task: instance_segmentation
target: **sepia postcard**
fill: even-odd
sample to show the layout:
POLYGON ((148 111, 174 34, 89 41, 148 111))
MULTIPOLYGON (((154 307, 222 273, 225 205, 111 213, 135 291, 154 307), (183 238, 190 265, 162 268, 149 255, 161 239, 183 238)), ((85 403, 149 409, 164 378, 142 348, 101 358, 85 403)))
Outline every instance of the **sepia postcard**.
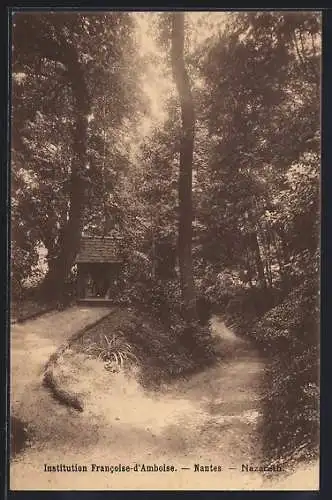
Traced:
POLYGON ((321 82, 322 13, 314 11, 151 11, 11 10, 11 139, 10 186, 11 207, 10 388, 10 435, 9 490, 319 490, 320 314, 319 289, 320 250, 321 82))

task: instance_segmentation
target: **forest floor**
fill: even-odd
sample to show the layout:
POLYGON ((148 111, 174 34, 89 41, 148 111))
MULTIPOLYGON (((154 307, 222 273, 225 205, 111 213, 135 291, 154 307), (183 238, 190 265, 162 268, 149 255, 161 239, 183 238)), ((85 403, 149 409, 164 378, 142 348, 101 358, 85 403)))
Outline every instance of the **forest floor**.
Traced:
POLYGON ((68 336, 110 311, 97 309, 72 308, 65 311, 49 314, 21 325, 13 325, 11 331, 11 413, 26 423, 31 433, 31 444, 13 458, 10 467, 10 488, 14 490, 102 490, 107 489, 156 490, 160 489, 179 490, 317 489, 317 466, 299 470, 295 475, 283 476, 273 473, 272 481, 256 472, 242 472, 242 465, 260 465, 262 461, 262 444, 259 429, 261 414, 260 402, 264 361, 248 342, 238 337, 215 315, 212 320, 213 333, 227 351, 227 356, 215 365, 187 378, 164 385, 157 390, 145 390, 137 381, 137 374, 120 373, 112 374, 105 370, 102 362, 73 352, 68 369, 72 376, 71 389, 84 394, 85 408, 83 414, 60 405, 41 384, 42 370, 50 355, 68 336), (107 472, 92 470, 92 463, 100 466, 119 465, 174 465, 175 472, 107 472), (50 466, 60 464, 86 466, 88 472, 44 472, 44 464, 50 466), (195 464, 221 466, 221 472, 194 472, 195 464))

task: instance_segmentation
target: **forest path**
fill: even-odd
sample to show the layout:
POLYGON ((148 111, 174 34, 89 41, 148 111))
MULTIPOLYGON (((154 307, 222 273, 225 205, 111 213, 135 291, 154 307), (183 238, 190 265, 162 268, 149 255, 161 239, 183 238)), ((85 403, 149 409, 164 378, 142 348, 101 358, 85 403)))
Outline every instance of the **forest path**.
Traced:
MULTIPOLYGON (((254 472, 241 472, 242 464, 256 465, 261 458, 261 440, 258 430, 260 415, 260 389, 264 364, 252 347, 230 331, 218 317, 212 317, 213 332, 228 351, 227 359, 187 379, 163 386, 159 391, 145 391, 133 377, 129 378, 122 373, 110 375, 98 360, 83 360, 78 356, 76 360, 79 376, 73 389, 85 392, 85 409, 82 414, 58 404, 41 385, 41 369, 50 354, 51 332, 20 326, 21 332, 14 331, 12 345, 13 373, 12 386, 15 399, 12 403, 15 415, 31 423, 34 429, 33 447, 26 449, 13 460, 11 466, 11 489, 60 489, 65 490, 124 489, 141 490, 176 489, 229 490, 264 488, 262 476, 254 472), (102 466, 119 465, 175 465, 175 472, 109 472, 93 469, 92 464, 102 466), (59 464, 85 466, 88 472, 44 472, 44 463, 50 466, 59 464), (195 472, 195 464, 221 466, 220 472, 195 472), (17 381, 20 375, 26 381, 23 392, 17 381), (35 342, 29 337, 35 334, 35 342)), ((66 335, 62 331, 57 340, 66 335)))

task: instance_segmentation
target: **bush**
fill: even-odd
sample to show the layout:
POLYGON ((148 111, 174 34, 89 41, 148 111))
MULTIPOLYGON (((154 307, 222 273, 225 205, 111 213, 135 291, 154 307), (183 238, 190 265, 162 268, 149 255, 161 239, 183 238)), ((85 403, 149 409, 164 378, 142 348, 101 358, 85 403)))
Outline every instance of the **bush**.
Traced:
POLYGON ((11 247, 11 291, 13 298, 18 299, 23 298, 25 291, 25 283, 29 278, 33 280, 36 273, 32 271, 33 267, 38 263, 38 255, 34 248, 21 248, 13 239, 11 247))
MULTIPOLYGON (((87 331, 76 345, 76 349, 105 360, 105 368, 110 369, 114 368, 117 362, 121 364, 121 357, 125 365, 129 362, 137 363, 140 368, 140 375, 142 384, 147 387, 157 387, 160 383, 170 381, 175 378, 183 376, 198 370, 212 360, 204 335, 203 329, 199 330, 200 336, 195 329, 195 343, 190 342, 190 337, 182 338, 185 331, 186 326, 179 316, 175 322, 175 314, 172 318, 172 326, 168 327, 148 312, 133 307, 127 308, 119 307, 115 312, 87 331)), ((206 330, 205 335, 209 335, 206 330)))
POLYGON ((201 276, 196 282, 197 292, 199 297, 203 297, 209 303, 211 307, 224 310, 230 300, 234 298, 243 289, 235 273, 228 270, 218 273, 210 265, 208 267, 200 272, 201 276))
POLYGON ((280 352, 280 348, 286 347, 290 347, 293 352, 301 353, 306 346, 313 345, 317 345, 318 337, 317 325, 319 316, 318 287, 314 280, 309 280, 304 282, 294 290, 278 305, 265 314, 252 330, 252 335, 258 340, 276 352, 280 352))
POLYGON ((148 323, 155 320, 157 330, 153 335, 162 337, 152 339, 150 334, 145 329, 144 322, 135 329, 132 333, 133 338, 139 338, 139 343, 144 343, 146 352, 150 353, 151 361, 158 359, 156 363, 164 366, 164 362, 160 359, 166 360, 165 373, 182 373, 203 365, 213 359, 213 350, 208 322, 211 314, 210 302, 204 297, 198 296, 197 302, 198 320, 189 326, 183 319, 181 312, 181 292, 178 278, 162 279, 152 278, 150 273, 151 268, 148 262, 136 252, 132 261, 124 272, 124 278, 119 286, 118 305, 132 307, 150 319, 148 323), (149 343, 145 343, 145 338, 150 339, 149 343), (159 330, 166 331, 166 336, 159 330), (166 346, 168 352, 163 352, 166 346), (143 332, 141 337, 139 332, 143 332))
POLYGON ((318 442, 319 410, 319 334, 318 329, 319 307, 317 296, 317 282, 308 280, 289 294, 280 304, 264 315, 256 325, 252 332, 254 336, 259 342, 264 344, 266 351, 269 356, 266 373, 266 392, 263 403, 264 409, 264 419, 262 431, 265 436, 266 453, 270 458, 283 457, 291 460, 295 458, 303 460, 310 459, 317 452, 318 442))
POLYGON ((270 289, 251 288, 249 289, 242 290, 234 295, 234 297, 230 299, 225 309, 224 315, 226 324, 232 327, 239 333, 246 335, 252 335, 252 329, 257 320, 261 317, 276 304, 280 301, 281 294, 278 290, 270 289))
POLYGON ((127 337, 141 353, 141 359, 146 359, 146 369, 147 379, 151 378, 155 381, 169 380, 174 377, 191 373, 200 369, 215 360, 212 341, 208 327, 203 327, 198 324, 187 325, 179 314, 173 312, 168 325, 146 315, 142 316, 140 312, 141 319, 136 325, 132 327, 127 337))

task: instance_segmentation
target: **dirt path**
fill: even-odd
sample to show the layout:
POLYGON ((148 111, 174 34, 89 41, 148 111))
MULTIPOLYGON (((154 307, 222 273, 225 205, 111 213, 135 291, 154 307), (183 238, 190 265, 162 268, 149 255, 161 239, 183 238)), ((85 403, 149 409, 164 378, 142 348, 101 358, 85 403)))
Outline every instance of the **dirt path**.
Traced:
POLYGON ((230 353, 229 359, 190 378, 164 387, 159 392, 145 392, 133 377, 129 378, 120 373, 111 377, 99 361, 74 357, 72 389, 85 394, 85 412, 78 413, 56 403, 40 385, 40 369, 49 354, 49 343, 38 329, 34 343, 26 332, 25 351, 29 349, 29 368, 23 367, 24 350, 18 341, 12 343, 12 352, 16 374, 13 387, 19 416, 28 418, 34 427, 34 445, 16 457, 11 466, 11 489, 80 489, 84 490, 123 489, 183 489, 228 490, 264 488, 262 476, 255 472, 242 472, 242 465, 258 465, 261 455, 261 441, 257 428, 260 417, 260 387, 263 364, 252 347, 229 331, 219 318, 214 317, 212 323, 214 335, 219 336, 230 353), (87 472, 44 472, 44 464, 86 467, 87 472), (135 464, 140 471, 142 464, 174 466, 174 472, 135 472, 135 464), (107 472, 94 466, 118 466, 119 464, 133 468, 130 472, 107 472), (195 471, 195 464, 201 466, 216 465, 221 471, 205 472, 195 471), (15 383, 22 371, 26 375, 25 391, 15 383))
POLYGON ((67 339, 76 332, 109 314, 110 310, 106 308, 94 308, 72 307, 60 312, 56 311, 47 313, 35 319, 19 324, 12 325, 10 334, 11 372, 10 380, 11 396, 10 400, 12 413, 20 418, 31 417, 31 412, 38 409, 34 407, 39 399, 43 399, 45 391, 40 384, 45 364, 52 353, 67 339))

